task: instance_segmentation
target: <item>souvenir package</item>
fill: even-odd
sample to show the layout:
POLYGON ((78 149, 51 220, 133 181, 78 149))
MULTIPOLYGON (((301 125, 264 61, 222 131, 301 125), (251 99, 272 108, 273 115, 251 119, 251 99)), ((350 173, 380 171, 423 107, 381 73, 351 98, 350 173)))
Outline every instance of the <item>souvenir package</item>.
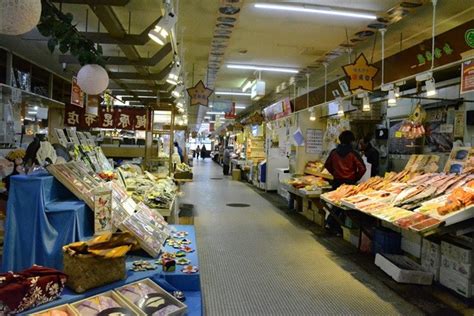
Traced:
POLYGON ((126 285, 115 290, 119 295, 123 297, 126 302, 134 306, 147 315, 170 315, 174 316, 185 315, 187 310, 187 306, 171 295, 155 283, 149 279, 146 279, 141 281, 126 285))
POLYGON ((97 188, 94 192, 94 234, 97 235, 103 234, 108 232, 112 232, 112 193, 110 189, 104 188, 97 188))
POLYGON ((69 305, 60 305, 37 313, 31 314, 34 316, 75 316, 80 315, 69 305))
POLYGON ((86 242, 78 242, 67 245, 63 247, 64 259, 64 271, 69 277, 67 285, 77 293, 82 293, 89 289, 114 282, 126 278, 126 274, 125 255, 129 250, 138 248, 138 244, 135 238, 129 233, 115 233, 117 234, 106 233, 86 242))
POLYGON ((121 229, 128 231, 134 235, 139 242, 142 249, 155 258, 158 257, 165 241, 170 235, 168 224, 153 211, 146 207, 145 205, 141 205, 134 214, 127 218, 120 226, 121 229))
POLYGON ((79 315, 84 316, 107 315, 119 315, 130 316, 141 315, 140 311, 133 306, 129 305, 122 297, 113 291, 109 291, 92 297, 90 297, 72 304, 71 304, 74 309, 79 315))
POLYGON ((474 148, 470 147, 455 147, 451 152, 450 156, 445 166, 444 171, 447 173, 457 173, 457 174, 466 172, 470 172, 474 171, 474 148))
POLYGON ((67 279, 67 275, 54 269, 38 266, 32 266, 32 267, 17 273, 12 272, 0 274, 0 315, 12 314, 19 313, 37 306, 57 299, 61 294, 67 279))

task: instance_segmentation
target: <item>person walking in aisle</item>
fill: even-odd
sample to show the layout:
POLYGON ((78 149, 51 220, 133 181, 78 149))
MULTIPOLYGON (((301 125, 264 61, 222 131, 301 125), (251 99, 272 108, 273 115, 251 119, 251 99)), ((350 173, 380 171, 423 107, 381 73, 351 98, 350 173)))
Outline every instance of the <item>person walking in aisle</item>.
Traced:
POLYGON ((201 149, 199 145, 198 145, 195 150, 195 153, 198 160, 200 155, 201 149))
POLYGON ((201 158, 204 160, 207 156, 207 150, 205 145, 202 145, 201 152, 201 158))
MULTIPOLYGON (((355 144, 355 135, 350 131, 343 131, 339 137, 340 144, 335 149, 331 151, 326 161, 324 166, 333 177, 332 184, 333 190, 344 184, 356 184, 362 177, 366 171, 365 165, 360 155, 354 150, 355 144)), ((337 234, 342 234, 342 230, 335 217, 331 213, 327 220, 327 228, 331 231, 337 234)), ((334 208, 334 214, 340 219, 344 211, 338 208, 334 208)))
POLYGON ((226 147, 225 151, 224 149, 223 160, 223 174, 225 175, 229 175, 230 164, 231 156, 231 152, 230 147, 226 147))

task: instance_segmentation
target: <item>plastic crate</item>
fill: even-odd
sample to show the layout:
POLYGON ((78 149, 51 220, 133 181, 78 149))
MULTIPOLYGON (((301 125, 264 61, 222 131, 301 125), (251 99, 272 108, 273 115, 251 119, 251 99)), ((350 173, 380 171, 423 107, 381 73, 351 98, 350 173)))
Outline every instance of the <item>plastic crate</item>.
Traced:
POLYGON ((375 254, 379 253, 390 254, 402 254, 401 247, 401 237, 400 233, 395 232, 389 229, 380 227, 374 229, 374 235, 372 243, 372 252, 375 254))

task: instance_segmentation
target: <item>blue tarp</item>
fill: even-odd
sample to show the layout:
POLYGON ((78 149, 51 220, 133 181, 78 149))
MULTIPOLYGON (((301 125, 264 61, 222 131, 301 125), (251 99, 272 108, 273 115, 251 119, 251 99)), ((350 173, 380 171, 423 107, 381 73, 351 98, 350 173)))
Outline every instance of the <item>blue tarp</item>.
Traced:
POLYGON ((93 214, 84 202, 78 200, 61 184, 51 176, 47 175, 24 176, 19 175, 11 177, 11 181, 7 209, 7 217, 5 229, 4 250, 2 266, 2 271, 19 271, 30 267, 35 264, 62 269, 62 246, 77 241, 93 236, 93 214))

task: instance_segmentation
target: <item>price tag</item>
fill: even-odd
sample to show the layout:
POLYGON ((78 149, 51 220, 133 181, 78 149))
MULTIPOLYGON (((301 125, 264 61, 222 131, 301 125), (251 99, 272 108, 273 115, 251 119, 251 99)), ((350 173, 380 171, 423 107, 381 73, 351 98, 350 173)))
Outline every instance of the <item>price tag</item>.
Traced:
POLYGON ((395 134, 395 138, 402 138, 403 134, 401 131, 396 131, 395 134))

